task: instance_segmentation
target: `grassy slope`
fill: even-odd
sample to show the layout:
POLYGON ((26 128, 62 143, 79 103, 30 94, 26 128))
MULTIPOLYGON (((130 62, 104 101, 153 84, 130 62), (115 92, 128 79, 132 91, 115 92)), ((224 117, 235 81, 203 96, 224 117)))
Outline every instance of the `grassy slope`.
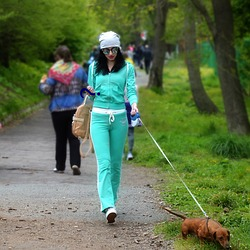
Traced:
MULTIPOLYGON (((161 192, 162 198, 166 204, 170 205, 172 209, 182 211, 190 217, 200 217, 204 215, 179 179, 182 178, 202 207, 210 217, 221 222, 225 227, 229 228, 232 234, 231 240, 233 249, 250 249, 249 237, 250 227, 249 204, 249 181, 250 159, 234 159, 213 155, 211 149, 218 138, 230 138, 234 141, 242 143, 243 147, 250 144, 250 137, 240 137, 228 135, 223 109, 221 93, 217 77, 215 77, 212 70, 208 68, 202 68, 203 83, 210 97, 220 109, 221 113, 217 115, 200 115, 194 105, 189 87, 186 69, 181 61, 172 61, 164 68, 164 94, 159 94, 147 89, 139 89, 140 100, 139 107, 143 121, 169 159, 178 174, 171 167, 155 145, 143 127, 135 129, 135 164, 151 167, 158 167, 163 177, 163 184, 158 187, 161 192)), ((179 219, 173 223, 165 223, 157 227, 157 232, 163 232, 167 238, 176 237, 180 232, 179 227, 181 223, 179 219)), ((190 242, 184 244, 182 240, 176 240, 176 249, 201 249, 198 241, 190 242)), ((216 249, 213 244, 204 245, 204 249, 216 249)), ((246 107, 250 107, 249 99, 246 107)))
POLYGON ((35 104, 39 103, 46 98, 39 92, 38 87, 39 81, 42 75, 48 71, 48 65, 42 62, 33 62, 30 66, 19 62, 12 62, 10 67, 8 70, 4 68, 0 68, 0 122, 3 123, 11 114, 15 117, 20 117, 20 112, 28 108, 32 108, 35 104))

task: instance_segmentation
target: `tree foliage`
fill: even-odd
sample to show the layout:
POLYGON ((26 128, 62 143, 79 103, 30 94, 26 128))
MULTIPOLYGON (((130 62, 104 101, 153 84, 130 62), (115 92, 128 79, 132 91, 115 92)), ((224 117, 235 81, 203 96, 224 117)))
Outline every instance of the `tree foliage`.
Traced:
POLYGON ((8 68, 10 60, 17 59, 26 62, 36 59, 48 60, 54 49, 60 44, 67 44, 70 48, 73 54, 76 59, 82 59, 84 51, 90 49, 96 36, 95 29, 91 29, 95 24, 94 14, 88 7, 88 1, 83 0, 75 1, 69 1, 59 0, 55 1, 41 0, 28 0, 24 1, 10 0, 2 0, 0 3, 0 10, 1 14, 0 23, 0 63, 8 68))
POLYGON ((249 96, 250 96, 250 84, 249 80, 250 76, 250 24, 250 13, 246 10, 250 8, 250 1, 246 0, 233 0, 232 3, 233 12, 234 18, 234 26, 235 30, 236 44, 238 52, 238 65, 240 76, 241 83, 244 89, 245 93, 249 96))
POLYGON ((143 0, 139 1, 127 0, 109 0, 111 1, 103 0, 94 0, 92 5, 95 9, 93 10, 97 13, 98 23, 103 24, 103 31, 108 30, 112 30, 116 32, 122 36, 122 41, 123 45, 128 45, 130 42, 141 43, 140 34, 143 30, 147 30, 149 38, 150 40, 153 35, 153 25, 155 9, 155 0, 143 0))
POLYGON ((232 7, 234 16, 235 32, 235 36, 240 39, 245 37, 250 36, 250 13, 246 10, 249 10, 250 6, 250 1, 248 0, 233 0, 232 3, 232 7))

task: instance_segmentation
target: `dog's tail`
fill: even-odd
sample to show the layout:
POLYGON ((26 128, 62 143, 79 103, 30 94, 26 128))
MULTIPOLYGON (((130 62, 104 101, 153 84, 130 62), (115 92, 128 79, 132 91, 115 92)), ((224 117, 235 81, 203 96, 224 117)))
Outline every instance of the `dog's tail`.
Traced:
POLYGON ((164 206, 162 206, 162 208, 172 214, 185 220, 187 217, 185 215, 177 213, 178 212, 175 212, 168 208, 164 206))

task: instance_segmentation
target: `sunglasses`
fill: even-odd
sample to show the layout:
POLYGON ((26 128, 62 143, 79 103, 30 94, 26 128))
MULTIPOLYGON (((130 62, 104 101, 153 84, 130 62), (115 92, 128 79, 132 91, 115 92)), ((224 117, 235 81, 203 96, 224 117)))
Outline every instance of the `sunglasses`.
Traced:
POLYGON ((109 54, 111 50, 112 54, 117 54, 118 50, 118 47, 114 47, 110 49, 106 48, 105 48, 102 50, 104 55, 109 55, 109 54))

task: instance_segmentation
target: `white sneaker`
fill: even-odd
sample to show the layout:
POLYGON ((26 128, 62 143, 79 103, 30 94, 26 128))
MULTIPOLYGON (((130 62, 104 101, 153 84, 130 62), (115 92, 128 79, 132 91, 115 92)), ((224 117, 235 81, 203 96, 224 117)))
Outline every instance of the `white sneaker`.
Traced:
POLYGON ((56 173, 64 173, 64 171, 62 170, 57 170, 57 168, 55 168, 52 170, 56 173))
POLYGON ((133 158, 133 154, 130 152, 128 152, 127 156, 127 160, 132 160, 133 158))
POLYGON ((106 216, 108 223, 114 223, 115 221, 116 215, 117 217, 117 213, 116 209, 111 207, 112 208, 108 208, 106 212, 106 216))

